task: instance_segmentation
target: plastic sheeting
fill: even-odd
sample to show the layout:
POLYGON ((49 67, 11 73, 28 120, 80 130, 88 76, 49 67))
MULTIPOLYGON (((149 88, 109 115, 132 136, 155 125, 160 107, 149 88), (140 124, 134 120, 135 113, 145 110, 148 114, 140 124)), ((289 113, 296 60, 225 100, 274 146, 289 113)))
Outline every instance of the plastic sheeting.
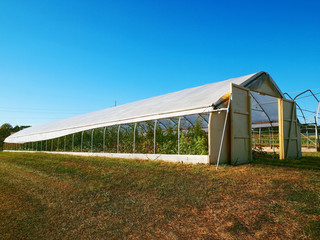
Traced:
MULTIPOLYGON (((6 138, 4 142, 11 143, 20 143, 40 141, 59 137, 90 129, 108 126, 166 118, 187 115, 203 113, 212 111, 216 108, 223 107, 223 98, 230 90, 230 83, 234 83, 248 88, 258 90, 264 81, 269 80, 272 84, 276 92, 282 97, 282 93, 269 75, 263 71, 257 73, 248 75, 219 82, 208 84, 201 86, 163 95, 118 106, 86 114, 65 119, 24 129, 6 138)), ((270 114, 274 114, 271 110, 270 114)))

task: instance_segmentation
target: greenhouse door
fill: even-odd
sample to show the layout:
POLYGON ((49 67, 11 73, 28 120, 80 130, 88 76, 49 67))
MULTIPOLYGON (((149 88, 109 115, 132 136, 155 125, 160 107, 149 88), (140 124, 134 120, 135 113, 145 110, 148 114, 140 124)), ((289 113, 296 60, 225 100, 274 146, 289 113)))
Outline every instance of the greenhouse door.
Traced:
POLYGON ((235 84, 231 84, 231 93, 230 118, 231 132, 230 136, 231 152, 231 159, 230 164, 234 165, 247 163, 252 161, 252 151, 251 126, 251 105, 250 90, 242 87, 235 84))
POLYGON ((296 113, 296 107, 295 102, 283 99, 278 99, 279 129, 279 145, 280 143, 279 151, 280 159, 293 158, 301 158, 301 146, 300 131, 296 113))

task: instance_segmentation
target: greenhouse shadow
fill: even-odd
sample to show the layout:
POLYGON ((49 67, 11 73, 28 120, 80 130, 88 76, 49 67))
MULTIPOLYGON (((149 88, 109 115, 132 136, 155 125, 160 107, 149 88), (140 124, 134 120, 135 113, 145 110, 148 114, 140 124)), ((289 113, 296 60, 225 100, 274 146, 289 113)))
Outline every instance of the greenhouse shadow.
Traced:
POLYGON ((298 159, 293 159, 279 160, 279 158, 271 155, 266 155, 262 157, 259 157, 254 160, 253 159, 253 164, 258 165, 265 165, 283 167, 287 167, 299 169, 305 169, 320 170, 320 154, 318 153, 305 153, 302 158, 298 159))

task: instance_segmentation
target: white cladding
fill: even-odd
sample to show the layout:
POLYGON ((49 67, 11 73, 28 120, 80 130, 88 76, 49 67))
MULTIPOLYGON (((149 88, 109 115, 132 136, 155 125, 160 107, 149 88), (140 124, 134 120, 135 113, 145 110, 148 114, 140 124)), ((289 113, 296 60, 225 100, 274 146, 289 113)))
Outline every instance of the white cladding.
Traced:
MULTIPOLYGON (((53 122, 24 129, 6 138, 4 142, 11 143, 19 143, 40 141, 59 137, 78 132, 90 129, 120 124, 124 124, 143 121, 186 115, 208 112, 213 110, 212 104, 217 104, 222 97, 230 91, 230 83, 234 83, 240 85, 245 86, 246 83, 254 81, 257 76, 261 75, 261 72, 258 73, 252 74, 219 82, 207 84, 202 86, 187 89, 176 92, 150 98, 98 111, 53 122)), ((276 116, 271 117, 275 118, 276 116)))

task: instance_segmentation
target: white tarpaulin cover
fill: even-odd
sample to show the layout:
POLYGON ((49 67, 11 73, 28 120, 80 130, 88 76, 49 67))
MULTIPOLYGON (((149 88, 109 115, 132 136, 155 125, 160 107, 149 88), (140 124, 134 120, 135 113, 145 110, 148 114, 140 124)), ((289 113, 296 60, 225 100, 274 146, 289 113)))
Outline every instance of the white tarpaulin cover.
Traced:
MULTIPOLYGON (((230 90, 230 82, 251 89, 259 90, 264 81, 269 80, 277 93, 283 98, 283 95, 270 76, 264 72, 257 73, 248 75, 219 82, 207 84, 202 86, 187 89, 176 92, 150 98, 90 113, 61 120, 24 129, 6 138, 4 142, 11 143, 20 143, 40 141, 55 138, 90 129, 120 124, 124 124, 171 117, 178 116, 209 112, 216 108, 222 107, 222 99, 230 90)), ((273 119, 278 116, 272 116, 273 119)))

